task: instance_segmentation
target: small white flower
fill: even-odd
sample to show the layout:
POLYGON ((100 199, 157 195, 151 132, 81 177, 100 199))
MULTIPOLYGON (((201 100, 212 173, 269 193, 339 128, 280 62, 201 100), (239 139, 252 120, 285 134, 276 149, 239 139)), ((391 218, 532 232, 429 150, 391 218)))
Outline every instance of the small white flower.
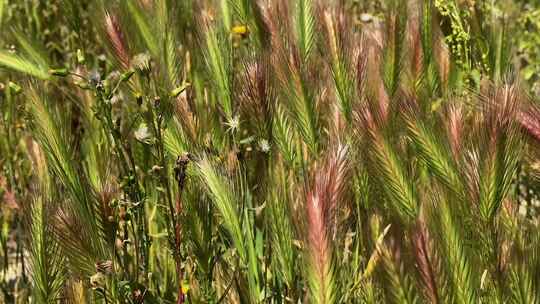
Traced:
POLYGON ((360 20, 365 23, 368 23, 372 21, 373 20, 373 16, 369 14, 365 13, 362 13, 360 16, 360 20))
POLYGON ((142 143, 151 144, 152 142, 153 137, 152 136, 147 125, 143 123, 139 127, 134 133, 136 139, 142 143))
POLYGON ((267 153, 270 151, 270 143, 265 139, 261 139, 259 142, 259 147, 262 152, 267 153))
POLYGON ((225 123, 226 127, 227 125, 228 127, 227 131, 232 132, 234 132, 238 130, 240 123, 240 119, 238 115, 235 115, 232 119, 225 123))

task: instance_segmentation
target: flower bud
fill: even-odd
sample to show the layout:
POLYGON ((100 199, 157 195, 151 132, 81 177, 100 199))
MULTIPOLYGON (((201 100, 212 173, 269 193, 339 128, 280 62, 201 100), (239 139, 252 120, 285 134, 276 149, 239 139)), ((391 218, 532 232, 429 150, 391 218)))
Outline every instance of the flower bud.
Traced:
POLYGON ((67 69, 63 68, 59 69, 50 69, 48 73, 54 76, 62 77, 66 77, 69 73, 67 69))
POLYGON ((243 35, 241 36, 248 34, 248 27, 244 25, 237 25, 239 26, 234 26, 231 31, 232 31, 232 33, 239 35, 243 35))
POLYGON ((155 108, 159 108, 159 107, 161 103, 161 97, 159 96, 155 96, 154 99, 154 106, 155 108))
POLYGON ((18 93, 22 92, 22 88, 17 84, 15 83, 10 81, 8 84, 8 86, 13 93, 16 94, 20 94, 18 93))
POLYGON ((84 64, 85 62, 85 57, 82 51, 80 50, 82 49, 77 49, 77 53, 76 54, 77 58, 77 62, 80 64, 84 64))
POLYGON ((143 97, 141 93, 137 92, 135 94, 135 98, 138 106, 141 106, 143 101, 143 97))

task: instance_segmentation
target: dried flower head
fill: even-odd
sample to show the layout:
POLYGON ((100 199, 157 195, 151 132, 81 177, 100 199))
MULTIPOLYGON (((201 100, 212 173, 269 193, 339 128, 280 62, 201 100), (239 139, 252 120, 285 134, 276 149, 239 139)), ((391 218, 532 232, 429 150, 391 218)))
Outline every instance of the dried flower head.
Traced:
POLYGON ((133 57, 132 63, 132 67, 136 70, 140 72, 141 74, 146 75, 150 73, 151 67, 151 56, 147 53, 140 53, 133 57))

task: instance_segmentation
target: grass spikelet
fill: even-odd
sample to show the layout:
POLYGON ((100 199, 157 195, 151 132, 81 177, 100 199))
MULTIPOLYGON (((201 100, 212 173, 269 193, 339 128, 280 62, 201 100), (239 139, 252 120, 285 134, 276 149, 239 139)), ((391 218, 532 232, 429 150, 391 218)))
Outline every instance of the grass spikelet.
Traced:
POLYGON ((129 48, 122 30, 119 23, 117 16, 106 11, 105 16, 105 28, 108 39, 114 51, 113 53, 123 69, 127 70, 130 66, 130 55, 129 48))
POLYGON ((420 275, 425 288, 425 292, 430 302, 435 304, 440 302, 439 289, 437 282, 437 274, 435 270, 435 266, 432 260, 432 244, 427 226, 421 218, 417 223, 415 232, 413 234, 413 243, 414 253, 420 275))
POLYGON ((454 103, 449 106, 447 117, 448 117, 447 124, 447 131, 450 145, 453 156, 456 160, 460 158, 460 151, 462 150, 463 132, 463 107, 458 104, 454 103))
POLYGON ((325 165, 316 171, 312 187, 308 192, 306 201, 307 231, 307 237, 309 257, 310 262, 309 267, 309 274, 310 300, 314 303, 335 303, 336 298, 335 289, 334 267, 333 263, 331 239, 331 230, 333 214, 342 196, 347 176, 347 151, 344 147, 340 147, 329 156, 325 165))
MULTIPOLYGON (((293 241, 294 239, 292 223, 291 217, 292 209, 286 195, 281 193, 278 194, 272 193, 269 199, 268 208, 270 228, 272 235, 273 250, 275 251, 273 257, 277 262, 275 266, 278 272, 282 274, 286 286, 290 288, 294 282, 295 272, 295 263, 296 259, 293 241)), ((284 166, 280 166, 275 169, 281 171, 282 171, 284 166)), ((285 180, 279 182, 285 186, 285 180)), ((280 178, 284 178, 283 174, 282 172, 280 178)))
POLYGON ((242 264, 247 265, 247 270, 244 276, 247 278, 249 291, 249 295, 252 301, 258 298, 259 294, 258 269, 256 249, 253 247, 254 237, 253 232, 249 230, 245 232, 241 223, 249 223, 250 219, 247 213, 241 213, 239 203, 236 199, 232 191, 232 185, 220 174, 217 171, 207 158, 203 158, 198 164, 198 171, 212 198, 213 202, 220 214, 225 228, 230 237, 242 264))
POLYGON ((165 1, 159 1, 156 5, 156 11, 158 28, 160 33, 158 46, 160 46, 159 50, 163 56, 156 57, 158 61, 163 62, 165 69, 169 87, 174 88, 179 85, 182 79, 181 70, 182 61, 179 56, 179 52, 178 48, 179 44, 177 37, 178 37, 176 27, 173 26, 173 20, 177 19, 175 12, 175 4, 170 5, 165 1))
POLYGON ((308 92, 306 89, 305 84, 298 71, 293 71, 288 88, 289 99, 293 108, 292 115, 296 123, 298 131, 312 152, 316 152, 318 150, 319 132, 319 124, 316 112, 316 103, 312 92, 308 92))
POLYGON ((197 137, 198 131, 198 122, 197 117, 191 108, 189 100, 189 95, 187 91, 184 91, 177 96, 175 102, 174 107, 174 111, 176 115, 177 119, 175 120, 178 124, 182 126, 182 131, 191 144, 196 144, 197 137))
POLYGON ((207 56, 205 57, 213 80, 217 88, 218 103, 220 106, 227 121, 231 121, 234 113, 232 94, 232 75, 226 72, 231 69, 232 60, 230 52, 231 52, 229 43, 225 41, 217 28, 208 21, 205 25, 205 39, 207 56))
POLYGON ((286 160, 291 164, 293 163, 297 155, 295 144, 295 139, 294 132, 291 126, 288 118, 282 107, 278 105, 275 111, 275 115, 273 121, 273 133, 274 139, 280 151, 286 160))
POLYGON ((156 39, 156 35, 151 31, 153 30, 148 22, 147 17, 135 1, 126 1, 127 8, 136 25, 139 32, 144 41, 146 46, 152 55, 156 57, 160 56, 159 51, 158 43, 156 39))
POLYGON ((382 185, 390 204, 402 218, 406 222, 416 216, 418 204, 414 187, 410 179, 406 174, 405 167, 399 158, 397 153, 385 137, 377 125, 376 121, 370 110, 366 109, 360 109, 356 119, 365 128, 370 145, 370 152, 373 162, 375 171, 382 185))
POLYGON ((524 109, 520 110, 517 116, 517 121, 521 126, 527 133, 538 141, 540 141, 540 108, 535 105, 529 105, 524 109))
POLYGON ((245 249, 244 238, 240 224, 240 219, 237 204, 231 191, 230 192, 231 187, 217 171, 207 158, 205 158, 198 164, 200 175, 212 196, 213 200, 223 219, 224 225, 229 233, 234 244, 237 249, 242 260, 247 260, 247 256, 245 249))
POLYGON ((438 136, 423 123, 422 120, 416 117, 412 113, 412 117, 405 118, 413 141, 419 149, 419 153, 421 157, 436 176, 440 178, 443 183, 450 189, 455 192, 458 196, 463 198, 463 188, 462 179, 458 174, 452 156, 446 152, 450 150, 442 144, 443 140, 436 140, 441 137, 438 136))
POLYGON ((37 140, 41 145, 44 151, 51 170, 54 174, 63 184, 70 196, 72 204, 66 207, 76 214, 76 218, 79 223, 79 232, 71 231, 70 233, 77 238, 88 232, 87 238, 80 238, 86 249, 92 248, 87 254, 88 259, 105 259, 106 252, 103 246, 103 229, 101 224, 101 218, 98 214, 97 200, 92 195, 92 190, 82 183, 84 179, 76 168, 67 149, 68 145, 62 136, 57 124, 48 108, 42 101, 42 96, 31 87, 31 94, 29 100, 30 110, 33 120, 33 125, 37 140))
POLYGON ((391 251, 387 246, 382 247, 381 255, 384 266, 385 276, 389 284, 386 288, 388 289, 389 299, 392 303, 404 303, 411 304, 418 303, 418 298, 411 276, 406 271, 403 264, 399 259, 398 254, 389 252, 391 251))
POLYGON ((269 130, 271 121, 270 119, 271 111, 274 105, 275 99, 275 92, 271 79, 269 64, 269 61, 265 59, 260 59, 245 64, 244 73, 242 76, 240 81, 244 84, 245 89, 240 96, 240 105, 245 113, 255 120, 255 127, 258 129, 261 136, 265 137, 270 134, 269 130))
POLYGON ((23 73, 39 78, 44 80, 49 78, 48 67, 41 66, 24 58, 20 56, 9 53, 5 51, 0 51, 0 65, 14 70, 23 73))
POLYGON ((535 285, 529 269, 524 269, 523 266, 519 267, 519 266, 514 269, 510 270, 510 275, 512 286, 512 292, 511 303, 519 304, 532 303, 539 303, 537 288, 535 285))
POLYGON ((296 4, 294 17, 296 34, 298 49, 299 47, 300 58, 302 62, 306 62, 315 44, 315 19, 313 15, 312 0, 298 0, 294 2, 296 4))
POLYGON ((505 85, 499 88, 495 88, 492 92, 493 95, 489 96, 484 111, 486 119, 483 125, 485 129, 484 137, 485 153, 488 156, 481 162, 480 191, 480 212, 484 219, 491 221, 497 213, 502 202, 506 197, 516 174, 523 149, 522 143, 517 125, 512 118, 517 116, 517 110, 519 106, 519 101, 516 88, 513 86, 505 85))
POLYGON ((337 25, 332 20, 337 19, 340 21, 345 18, 336 13, 332 14, 328 9, 323 14, 328 40, 328 45, 330 45, 331 55, 331 66, 332 74, 341 112, 349 123, 352 121, 352 106, 354 95, 354 84, 353 77, 347 69, 348 64, 353 62, 348 62, 346 58, 349 57, 348 50, 341 49, 346 47, 343 36, 353 34, 349 32, 337 34, 340 32, 346 31, 347 24, 343 21, 337 25))
POLYGON ((393 4, 396 7, 391 11, 387 17, 386 26, 386 39, 384 40, 386 43, 383 48, 384 53, 383 60, 382 74, 386 92, 392 97, 397 91, 403 67, 403 56, 407 17, 407 4, 404 2, 398 1, 393 4))
POLYGON ((32 61, 36 63, 38 67, 44 69, 50 66, 49 61, 46 54, 43 49, 38 46, 38 43, 32 41, 24 35, 25 34, 18 30, 13 30, 13 34, 18 43, 21 47, 27 57, 32 61))
POLYGON ((440 210, 440 239, 444 250, 447 270, 451 281, 455 299, 458 303, 477 303, 478 297, 477 288, 475 283, 480 281, 476 279, 472 264, 471 257, 467 247, 465 246, 460 226, 456 220, 451 207, 448 202, 440 201, 440 198, 435 198, 435 204, 440 210))
POLYGON ((34 200, 31 209, 31 222, 30 231, 31 241, 30 245, 31 251, 31 263, 33 287, 33 295, 38 303, 56 303, 58 298, 60 298, 66 276, 65 261, 63 256, 60 252, 60 248, 51 230, 50 223, 48 219, 50 215, 50 201, 45 201, 43 198, 39 197, 34 200))

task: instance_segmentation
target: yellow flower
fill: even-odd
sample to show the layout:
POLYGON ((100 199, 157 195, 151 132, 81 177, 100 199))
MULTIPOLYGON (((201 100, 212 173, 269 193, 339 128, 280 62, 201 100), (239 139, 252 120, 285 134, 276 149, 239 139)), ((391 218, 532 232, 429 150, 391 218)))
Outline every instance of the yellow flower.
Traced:
POLYGON ((248 27, 244 25, 237 25, 239 26, 234 26, 232 29, 232 33, 239 35, 246 35, 248 32, 248 27))
POLYGON ((187 295, 187 293, 188 293, 190 289, 189 282, 185 281, 182 284, 181 288, 182 292, 182 294, 187 295))

